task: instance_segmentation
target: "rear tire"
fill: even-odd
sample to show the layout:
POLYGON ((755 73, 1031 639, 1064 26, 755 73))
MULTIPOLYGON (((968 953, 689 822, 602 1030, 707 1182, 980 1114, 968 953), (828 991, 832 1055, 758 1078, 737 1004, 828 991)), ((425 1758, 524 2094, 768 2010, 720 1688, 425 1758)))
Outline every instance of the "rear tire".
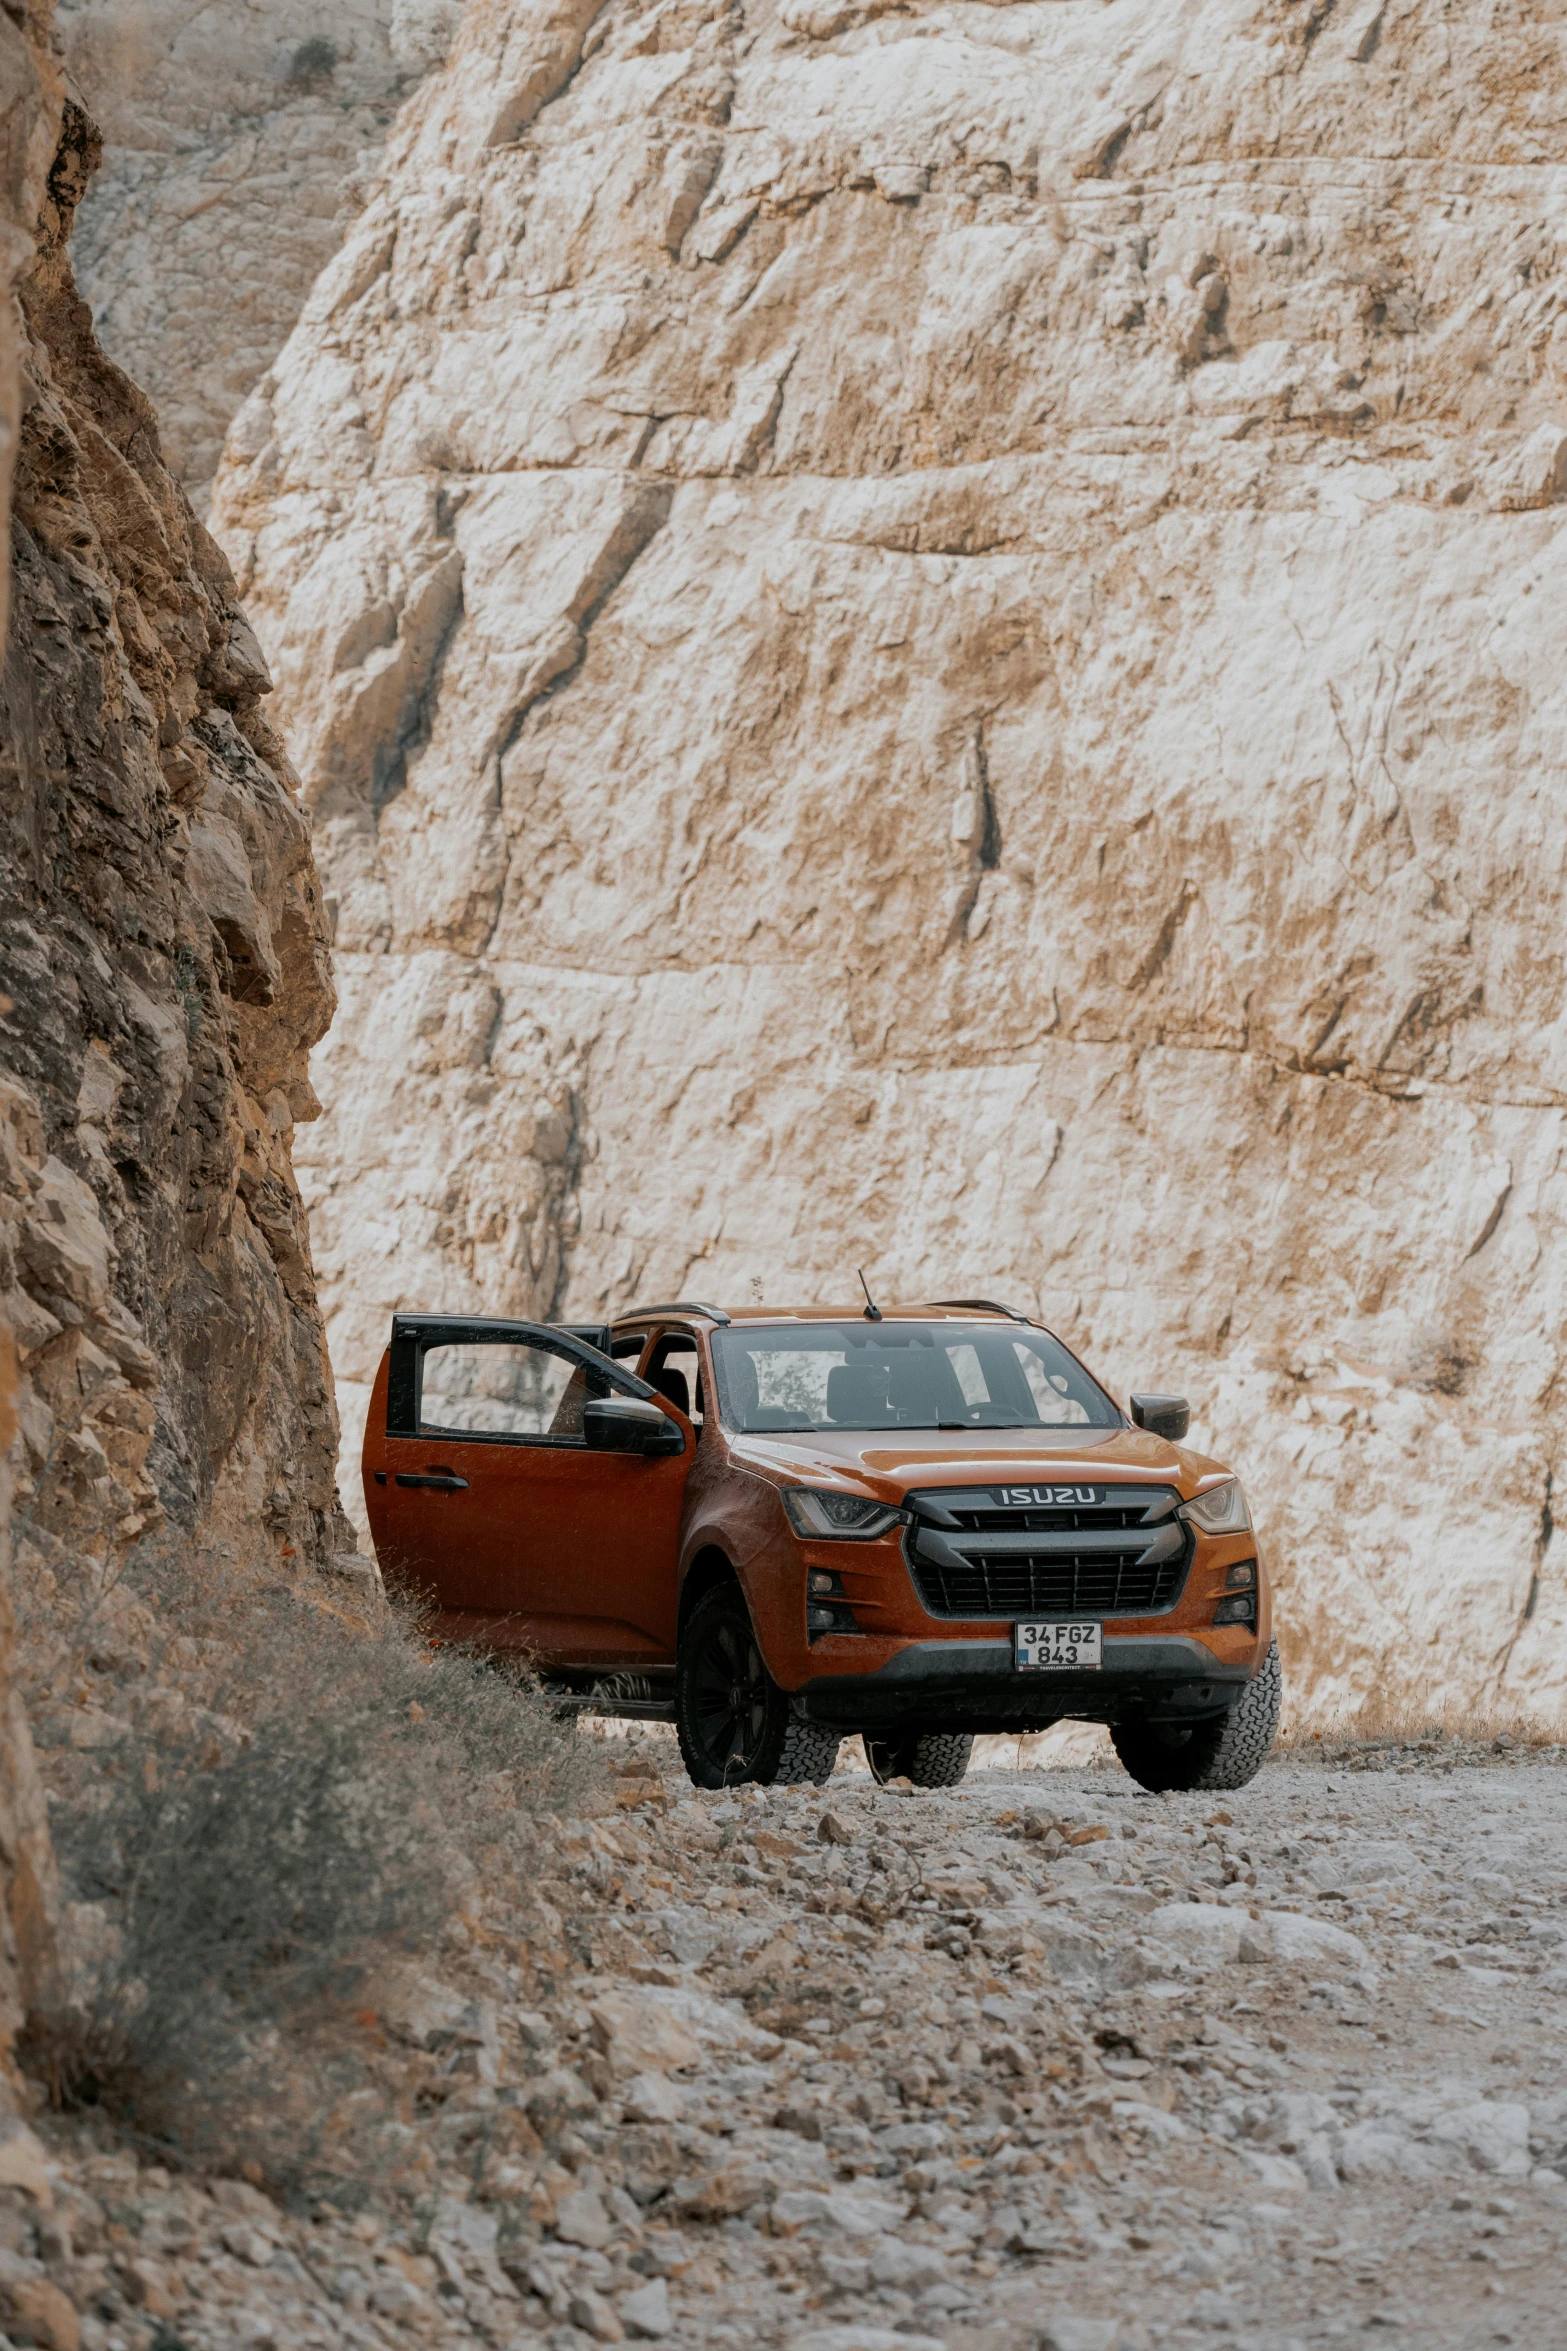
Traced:
POLYGON ((916 1786, 934 1788, 960 1785, 969 1767, 974 1742, 972 1734, 900 1733, 884 1739, 865 1733, 862 1738, 871 1772, 880 1785, 896 1777, 906 1777, 916 1786))
POLYGON ((836 1765, 843 1734, 791 1717, 774 1776, 775 1781, 784 1785, 823 1784, 830 1778, 836 1765))
POLYGON ((676 1725, 682 1757, 691 1780, 697 1787, 718 1788, 753 1782, 820 1782, 828 1778, 836 1761, 842 1735, 794 1718, 789 1697, 768 1673, 739 1584, 727 1582, 706 1593, 695 1606, 680 1638, 676 1679, 676 1725))
POLYGON ((1282 1676, 1276 1641, 1271 1641, 1265 1660, 1228 1714, 1220 1720, 1189 1727, 1129 1724, 1111 1726, 1111 1739, 1123 1767, 1143 1787, 1153 1793, 1239 1789, 1255 1778, 1273 1745, 1282 1701, 1282 1676))

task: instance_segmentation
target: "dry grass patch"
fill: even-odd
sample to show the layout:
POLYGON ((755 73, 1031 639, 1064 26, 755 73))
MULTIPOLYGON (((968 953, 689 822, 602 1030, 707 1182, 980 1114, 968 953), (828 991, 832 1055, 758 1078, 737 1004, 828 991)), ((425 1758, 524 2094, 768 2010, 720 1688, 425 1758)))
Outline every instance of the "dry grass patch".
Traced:
POLYGON ((1396 1756, 1417 1761, 1474 1761, 1481 1757, 1534 1756, 1567 1743, 1567 1719, 1545 1719, 1516 1701, 1500 1700, 1486 1706, 1420 1706, 1379 1692, 1314 1728, 1286 1720, 1277 1749, 1298 1759, 1316 1756, 1331 1762, 1352 1764, 1357 1757, 1396 1756))
MULTIPOLYGON (((480 1885, 512 1884, 523 1900, 544 1821, 581 1801, 602 1769, 593 1747, 560 1723, 525 1676, 431 1644, 417 1615, 380 1603, 344 1604, 323 1584, 286 1585, 166 1561, 144 1562, 112 1610, 117 1640, 99 1643, 95 1715, 113 1714, 113 1740, 59 1766, 52 1822, 77 1955, 67 2001, 28 2053, 61 2105, 103 2108, 122 2127, 188 2161, 239 2167, 285 2188, 341 2188, 350 2177, 396 2173, 410 2125, 374 2062, 379 2040, 355 2002, 369 1974, 392 1956, 423 1952, 480 1885), (147 1655, 140 1671, 124 1644, 139 1634, 147 1655)), ((91 1671, 92 1627, 79 1645, 91 1671)))

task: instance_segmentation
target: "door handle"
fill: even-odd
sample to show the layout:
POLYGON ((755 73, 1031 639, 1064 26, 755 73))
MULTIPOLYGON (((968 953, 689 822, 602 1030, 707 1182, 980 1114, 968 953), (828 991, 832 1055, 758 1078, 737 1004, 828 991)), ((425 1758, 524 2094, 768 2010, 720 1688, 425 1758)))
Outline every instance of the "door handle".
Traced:
POLYGON ((469 1482, 464 1478, 445 1472, 425 1473, 396 1473, 395 1482, 401 1488, 421 1488, 447 1492, 467 1490, 469 1482))

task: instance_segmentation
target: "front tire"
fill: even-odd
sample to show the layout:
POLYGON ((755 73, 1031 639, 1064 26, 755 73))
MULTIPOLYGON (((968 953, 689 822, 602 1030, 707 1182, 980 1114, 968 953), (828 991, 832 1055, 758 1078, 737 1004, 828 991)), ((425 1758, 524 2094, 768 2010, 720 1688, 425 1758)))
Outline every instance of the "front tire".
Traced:
POLYGON ((1153 1793, 1239 1789, 1255 1778, 1273 1745, 1282 1701, 1282 1674, 1276 1641, 1271 1641, 1263 1662, 1235 1705, 1221 1720, 1184 1728, 1174 1725, 1123 1724, 1111 1726, 1111 1740, 1124 1769, 1144 1788, 1153 1793))
POLYGON ((841 1736, 793 1717, 789 1698, 767 1671, 740 1586, 724 1582, 698 1600, 680 1638, 676 1676, 676 1725, 682 1757, 694 1786, 714 1789, 746 1783, 826 1781, 836 1760, 841 1736))
POLYGON ((974 1741, 972 1735, 908 1732, 882 1738, 863 1733, 863 1742, 870 1769, 879 1785, 897 1777, 906 1777, 914 1786, 932 1788, 960 1785, 969 1767, 974 1741))

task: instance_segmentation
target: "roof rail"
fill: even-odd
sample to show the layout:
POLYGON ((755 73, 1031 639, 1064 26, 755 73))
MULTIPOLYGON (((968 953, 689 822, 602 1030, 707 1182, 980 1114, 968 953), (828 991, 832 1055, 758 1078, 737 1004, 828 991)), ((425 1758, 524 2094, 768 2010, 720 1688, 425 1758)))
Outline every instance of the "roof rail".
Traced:
POLYGON ((720 1326, 728 1326, 732 1319, 726 1311, 719 1307, 699 1301, 686 1300, 653 1304, 634 1308, 618 1319, 625 1320, 637 1319, 659 1313, 678 1312, 698 1314, 720 1326))
POLYGON ((1013 1321, 1028 1324, 1032 1319, 1029 1315, 1004 1304, 992 1300, 975 1298, 931 1300, 931 1304, 942 1307, 996 1312, 1006 1316, 1013 1321))

